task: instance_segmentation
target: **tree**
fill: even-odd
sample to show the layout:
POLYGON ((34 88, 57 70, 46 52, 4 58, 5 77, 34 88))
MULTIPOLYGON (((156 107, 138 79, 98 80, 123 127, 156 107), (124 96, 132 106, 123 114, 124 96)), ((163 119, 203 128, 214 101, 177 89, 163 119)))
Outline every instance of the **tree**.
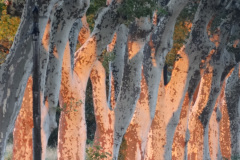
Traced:
MULTIPOLYGON (((91 78, 97 127, 95 138, 95 143, 102 145, 103 151, 111 153, 113 159, 117 159, 124 134, 129 152, 126 159, 170 159, 198 157, 208 159, 218 152, 218 158, 223 156, 219 150, 224 145, 212 136, 220 130, 214 126, 219 126, 221 109, 216 106, 223 96, 218 96, 223 94, 225 78, 238 60, 238 32, 231 35, 231 29, 238 31, 239 22, 236 17, 239 13, 239 2, 231 1, 203 0, 188 4, 189 0, 167 0, 153 1, 115 0, 106 2, 107 6, 99 11, 95 24, 90 35, 86 32, 80 33, 79 41, 83 44, 74 54, 78 33, 82 25, 87 27, 84 17, 90 2, 86 0, 65 0, 61 3, 54 1, 39 2, 38 6, 40 10, 40 23, 41 53, 40 68, 42 123, 43 151, 46 146, 50 133, 56 125, 55 118, 57 104, 60 102, 61 110, 58 145, 58 159, 85 159, 86 136, 85 109, 85 95, 88 79, 91 78), (177 19, 184 8, 192 12, 194 6, 198 6, 192 24, 191 30, 184 46, 180 48, 171 75, 171 80, 165 85, 161 82, 163 68, 168 54, 173 46, 173 36, 177 19), (104 50, 113 48, 114 43, 108 46, 112 40, 116 41, 113 53, 113 58, 108 57, 110 64, 108 68, 109 80, 108 93, 105 84, 106 75, 103 67, 105 62, 100 62, 104 50), (210 41, 209 36, 215 36, 219 37, 214 43, 210 41), (152 22, 152 15, 155 10, 155 17, 152 22), (215 14, 222 11, 221 17, 215 14), (211 120, 215 116, 217 121, 211 120), (215 106, 216 112, 212 113, 215 106), (217 31, 216 27, 221 26, 217 31), (200 144, 195 149, 196 144, 200 144)), ((9 55, 0 67, 1 82, 0 91, 0 135, 0 156, 2 160, 8 134, 13 129, 15 120, 21 106, 24 93, 32 68, 32 46, 25 47, 32 39, 27 35, 32 26, 26 22, 31 20, 30 12, 35 2, 28 0, 23 11, 20 25, 9 55)), ((238 139, 235 129, 236 114, 231 114, 230 118, 233 122, 229 126, 233 138, 238 139)), ((232 140, 231 145, 234 155, 238 147, 234 146, 232 140)), ((226 96, 226 103, 230 103, 229 96, 226 96)), ((226 83, 226 93, 230 92, 226 83)), ((20 122, 23 116, 18 118, 20 122)))
MULTIPOLYGON (((0 115, 1 126, 0 133, 1 131, 0 146, 0 156, 2 160, 3 154, 5 150, 6 142, 8 135, 11 131, 13 129, 15 120, 20 108, 26 85, 28 78, 30 75, 32 67, 32 49, 31 45, 26 45, 31 43, 31 39, 28 33, 31 29, 31 24, 28 22, 31 21, 31 13, 33 6, 33 1, 30 0, 26 2, 21 22, 13 44, 10 50, 10 54, 7 57, 5 61, 0 67, 1 81, 0 79, 1 87, 0 85, 1 94, 0 98, 2 103, 0 105, 2 109, 0 115), (15 61, 18 60, 18 63, 15 61)), ((40 14, 47 18, 41 18, 39 22, 40 26, 40 37, 42 37, 49 15, 50 11, 53 7, 54 1, 45 1, 39 4, 40 9, 40 14)))

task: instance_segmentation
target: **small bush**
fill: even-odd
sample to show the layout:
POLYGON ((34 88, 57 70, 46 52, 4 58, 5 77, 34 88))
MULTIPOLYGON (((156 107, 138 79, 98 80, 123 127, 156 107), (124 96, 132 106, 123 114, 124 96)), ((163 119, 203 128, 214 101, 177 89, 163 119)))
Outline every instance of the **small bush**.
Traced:
POLYGON ((127 150, 127 142, 123 136, 123 138, 120 148, 118 158, 118 160, 125 160, 127 152, 126 148, 127 150))
POLYGON ((231 155, 231 160, 240 160, 240 155, 233 155, 232 157, 231 155))
POLYGON ((88 147, 86 150, 87 157, 86 155, 86 160, 98 160, 110 157, 111 155, 110 153, 106 152, 104 152, 102 147, 98 144, 93 144, 93 145, 88 147))

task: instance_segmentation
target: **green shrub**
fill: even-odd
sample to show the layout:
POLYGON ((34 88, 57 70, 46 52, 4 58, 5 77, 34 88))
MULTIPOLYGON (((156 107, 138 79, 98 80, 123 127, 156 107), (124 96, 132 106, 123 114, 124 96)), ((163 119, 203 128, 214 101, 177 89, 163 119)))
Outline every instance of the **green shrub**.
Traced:
POLYGON ((93 145, 88 147, 87 149, 86 147, 86 153, 87 157, 86 155, 86 160, 98 160, 110 157, 111 155, 110 153, 106 152, 104 152, 102 147, 98 144, 93 144, 93 145))
POLYGON ((231 155, 231 160, 240 160, 240 155, 233 155, 232 157, 231 155))
POLYGON ((127 149, 126 151, 127 147, 127 143, 124 137, 123 138, 119 151, 118 160, 125 160, 127 149))

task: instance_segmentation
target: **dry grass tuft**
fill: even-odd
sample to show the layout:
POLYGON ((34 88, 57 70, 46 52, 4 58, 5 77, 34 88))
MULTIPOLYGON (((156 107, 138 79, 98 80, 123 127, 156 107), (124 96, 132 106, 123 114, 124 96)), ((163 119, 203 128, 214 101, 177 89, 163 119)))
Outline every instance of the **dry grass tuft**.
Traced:
MULTIPOLYGON (((57 160, 57 148, 47 147, 46 156, 46 160, 57 160)), ((12 158, 12 154, 13 144, 9 143, 8 142, 6 149, 5 155, 4 156, 4 160, 11 160, 12 158)))
POLYGON ((57 160, 57 148, 47 147, 46 156, 46 160, 57 160))
POLYGON ((4 160, 11 160, 12 158, 12 152, 13 144, 9 143, 8 142, 4 156, 4 160))

